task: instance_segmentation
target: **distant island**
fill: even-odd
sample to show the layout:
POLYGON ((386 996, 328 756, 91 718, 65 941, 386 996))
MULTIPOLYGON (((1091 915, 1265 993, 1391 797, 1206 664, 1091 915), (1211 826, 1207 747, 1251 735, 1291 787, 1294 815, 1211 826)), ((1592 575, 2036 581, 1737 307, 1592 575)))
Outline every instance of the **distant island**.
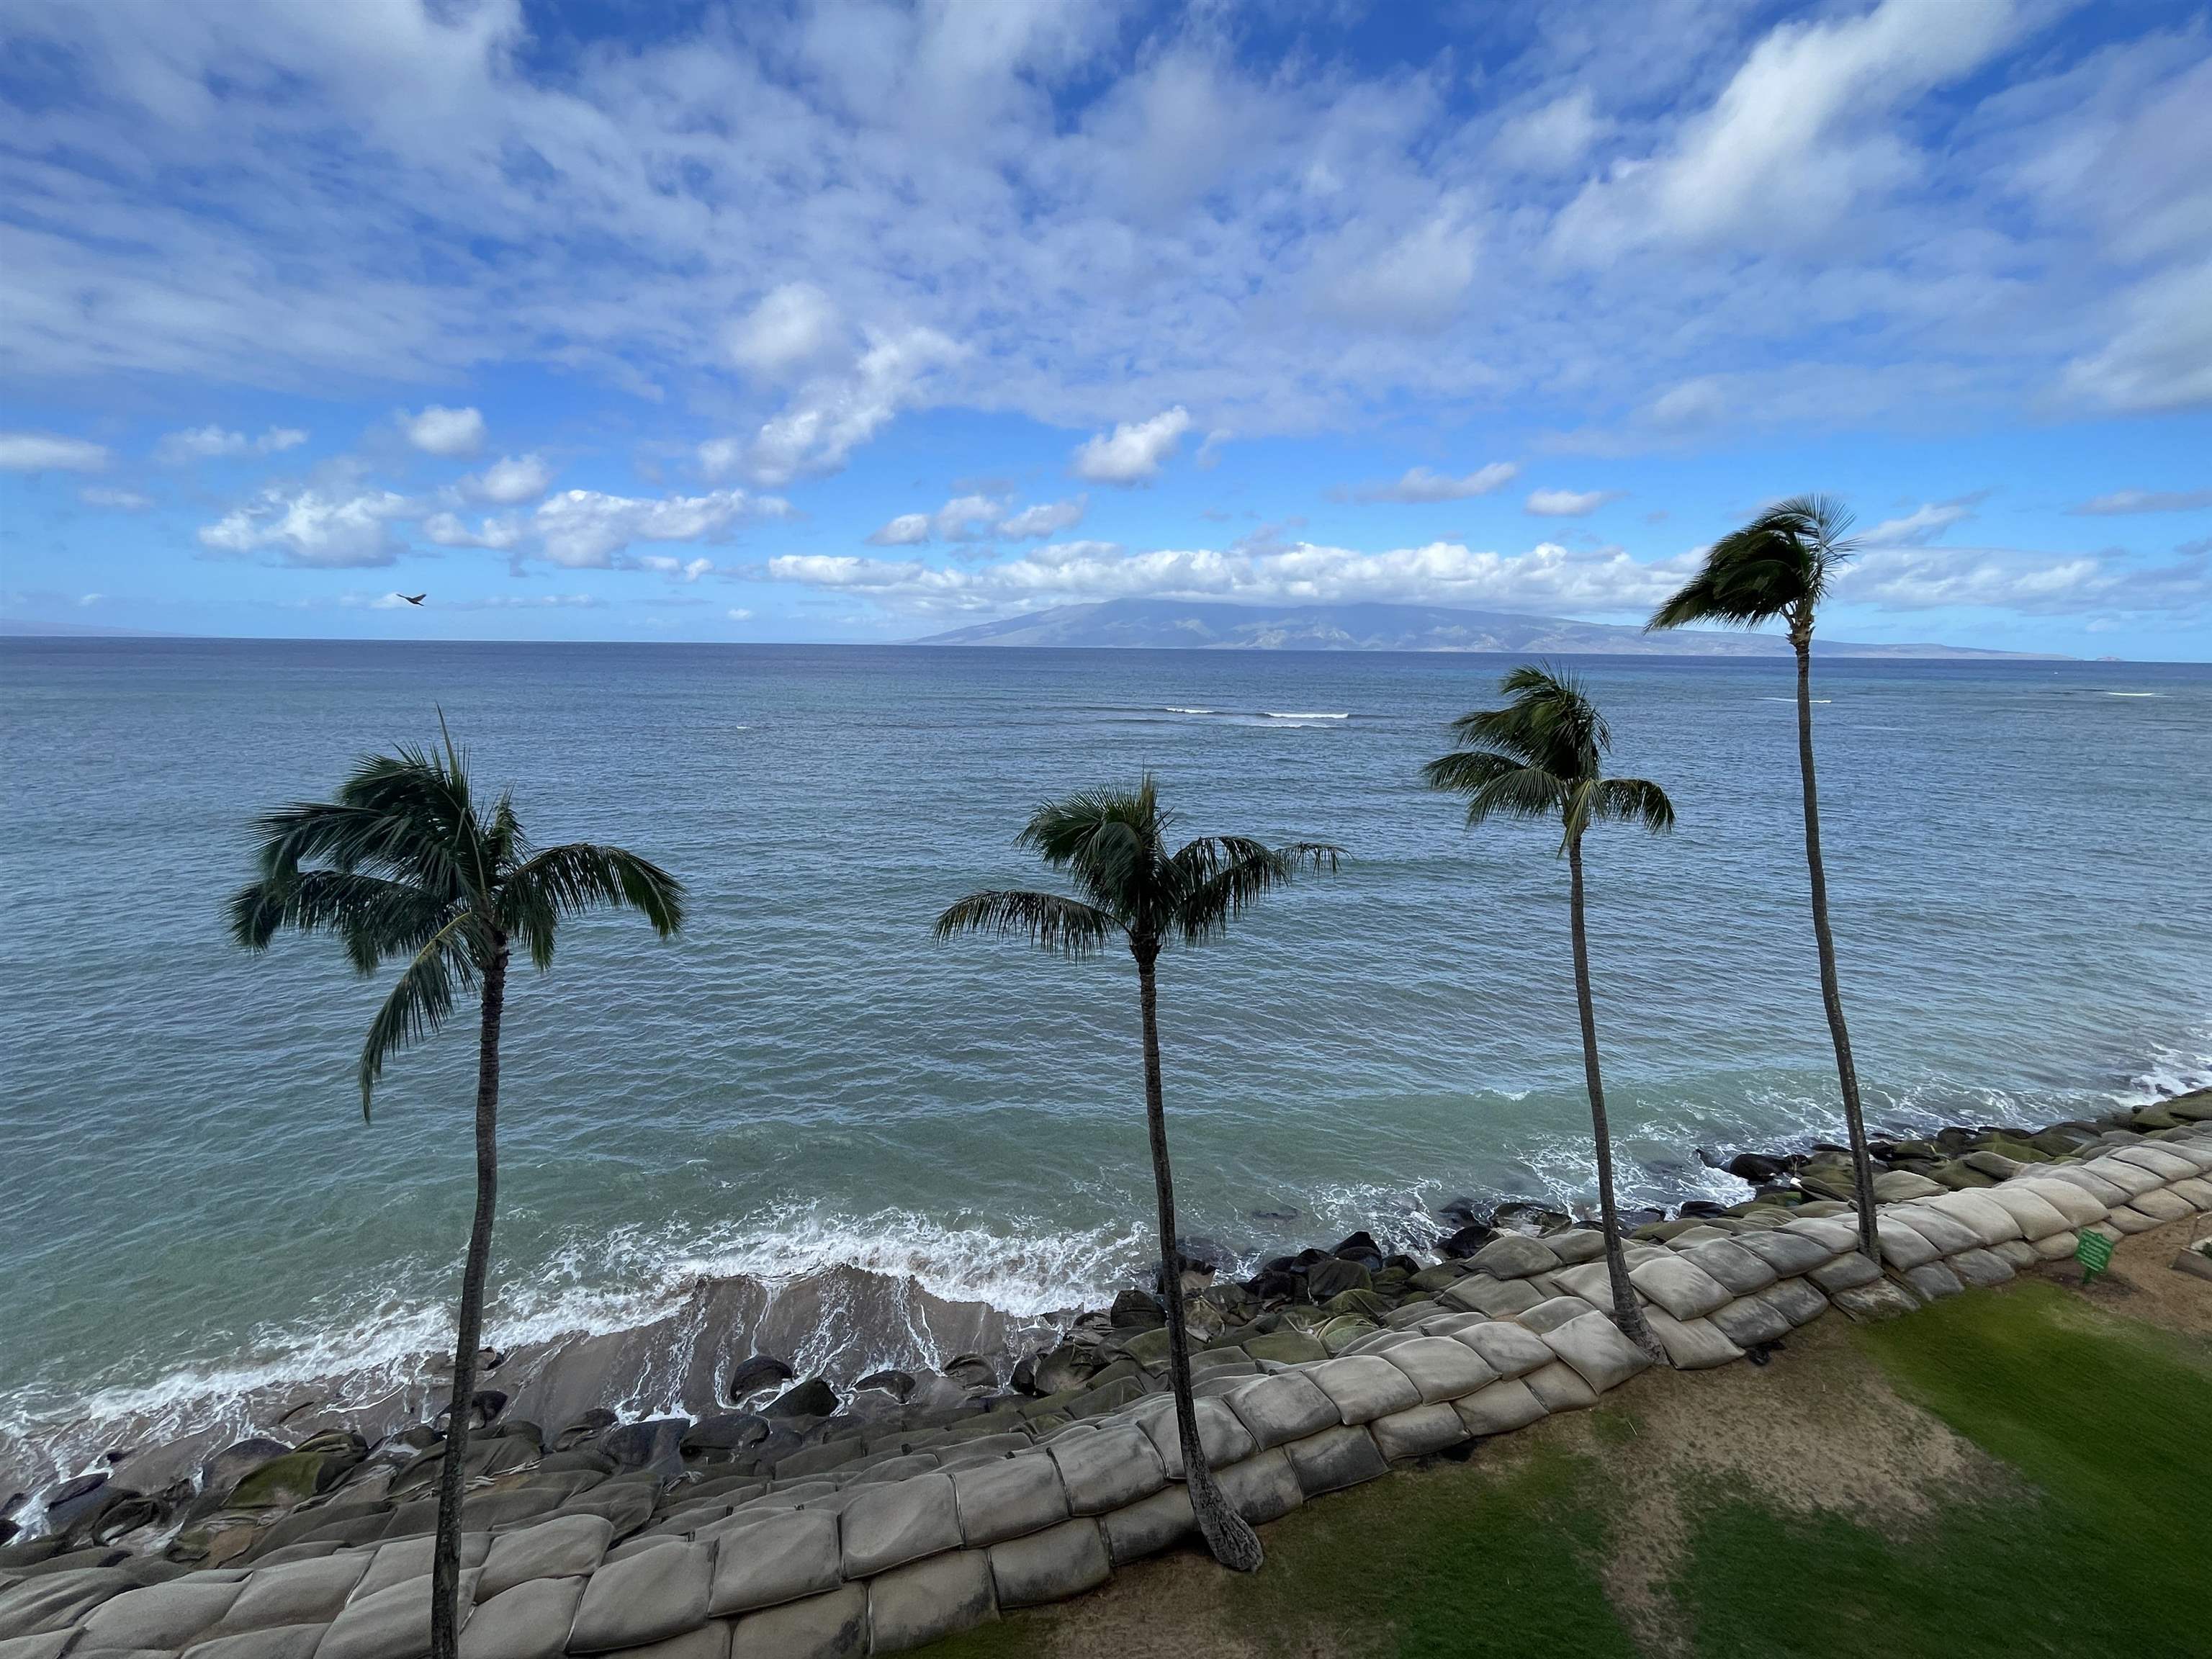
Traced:
MULTIPOLYGON (((912 643, 945 646, 1575 653, 1761 658, 1787 656, 1788 642, 1778 635, 1691 629, 1650 635, 1634 626, 1583 623, 1562 618, 1428 606, 1372 603, 1278 606, 1130 599, 1086 605, 1059 606, 927 636, 912 643)), ((2058 653, 2009 653, 1929 643, 1875 644, 1815 639, 1815 653, 1838 658, 2073 659, 2058 653)))

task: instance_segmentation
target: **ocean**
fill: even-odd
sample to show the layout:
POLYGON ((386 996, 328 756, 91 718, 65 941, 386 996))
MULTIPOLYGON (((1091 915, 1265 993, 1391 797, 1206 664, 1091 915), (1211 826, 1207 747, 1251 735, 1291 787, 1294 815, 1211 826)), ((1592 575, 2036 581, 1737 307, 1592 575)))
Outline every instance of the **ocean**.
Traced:
MULTIPOLYGON (((387 983, 355 978, 332 942, 287 938, 258 958, 227 943, 223 902, 249 873, 252 815, 332 788, 364 750, 434 738, 441 708, 486 788, 509 782, 533 839, 613 841, 660 861, 690 884, 691 925, 668 945, 628 915, 575 923, 550 975, 519 974, 508 1005, 490 1339, 498 1343, 664 1326, 710 1280, 749 1286, 744 1334, 830 1375, 943 1360, 951 1340, 1014 1342, 1141 1272, 1150 1211, 1133 969, 1124 957, 1074 965, 1006 942, 933 942, 935 914, 973 887, 1049 881, 1011 842, 1041 798, 1152 770, 1186 830, 1340 842, 1344 871, 1266 902, 1223 943, 1170 956, 1161 973, 1166 1091, 1184 1226, 1248 1260, 1364 1228, 1412 1244, 1444 1230, 1433 1208, 1460 1195, 1589 1201, 1593 1181, 1568 953, 1565 872, 1540 828, 1463 829, 1460 808, 1418 785, 1452 717, 1491 699, 1505 659, 1471 656, 675 646, 11 640, 0 643, 7 831, 0 839, 0 1495, 189 1428, 245 1429, 310 1381, 326 1400, 425 1389, 448 1326, 471 1199, 471 1023, 396 1060, 365 1124, 352 1079, 361 1036, 387 983), (948 1323, 946 1300, 996 1311, 948 1323)), ((2212 1081, 2212 667, 2085 663, 1867 660, 1817 664, 1818 738, 1841 975, 1873 1123, 1898 1128, 2094 1113, 2212 1081)), ((1602 830, 1588 854, 1600 1041, 1629 1201, 1747 1194, 1694 1158, 1836 1137, 1841 1127, 1806 908, 1788 663, 1583 658, 1573 664, 1613 720, 1619 768, 1662 781, 1680 814, 1672 836, 1602 830)), ((665 1407, 644 1378, 625 1406, 665 1407)))

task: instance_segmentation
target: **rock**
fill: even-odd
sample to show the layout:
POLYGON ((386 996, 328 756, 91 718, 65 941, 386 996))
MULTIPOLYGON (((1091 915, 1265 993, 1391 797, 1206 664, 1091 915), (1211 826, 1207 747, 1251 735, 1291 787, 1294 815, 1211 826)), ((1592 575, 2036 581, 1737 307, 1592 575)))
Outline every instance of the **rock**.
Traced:
POLYGON ((618 1471, 654 1471, 671 1476, 681 1473, 682 1442, 690 1425, 687 1419, 671 1416, 622 1425, 607 1431, 599 1440, 601 1451, 615 1460, 618 1471))
POLYGON ((913 1373, 902 1370, 888 1369, 873 1372, 859 1379, 854 1385, 856 1389, 881 1391, 902 1402, 912 1397, 918 1382, 913 1373))
MULTIPOLYGON (((1370 1267, 1358 1261, 1333 1256, 1310 1267, 1306 1279, 1307 1295, 1316 1304, 1323 1304, 1344 1291, 1368 1290, 1371 1284, 1370 1267)), ((1376 1256, 1376 1265, 1379 1266, 1380 1255, 1376 1256)))
POLYGON ((229 1495, 226 1506, 234 1509, 288 1509, 303 1502, 336 1482, 346 1467, 313 1452, 294 1452, 264 1463, 240 1480, 229 1495))
POLYGON ((1486 1224, 1471 1224, 1462 1226, 1437 1242, 1437 1250, 1448 1259, 1461 1260, 1474 1256, 1497 1236, 1495 1230, 1486 1224))
POLYGON ((1117 1328, 1139 1329, 1164 1324, 1164 1312, 1158 1298, 1141 1290, 1131 1288, 1123 1290, 1116 1297, 1109 1311, 1111 1324, 1117 1328))
POLYGON ((1078 1519, 996 1546, 988 1553, 998 1607, 1003 1608, 1036 1605, 1062 1600, 1097 1587, 1110 1577, 1113 1565, 1104 1532, 1096 1520, 1078 1519))
POLYGON ((714 1451, 733 1451, 755 1446, 765 1439, 770 1427, 767 1419, 756 1413, 728 1413, 708 1417, 692 1424, 683 1431, 679 1444, 683 1455, 714 1451))
POLYGON ((944 1374, 958 1386, 969 1390, 993 1390, 998 1387, 998 1378, 994 1369, 988 1360, 977 1354, 968 1353, 957 1356, 942 1367, 944 1374))
POLYGON ((1497 1206, 1492 1215, 1492 1224, 1502 1231, 1535 1235, 1567 1224, 1572 1218, 1562 1211, 1538 1200, 1511 1200, 1497 1206))
POLYGON ((826 1379, 818 1376, 804 1382, 778 1396, 774 1401, 763 1409, 762 1415, 769 1419, 826 1418, 836 1413, 841 1401, 826 1379))
POLYGON ((755 1353, 737 1364, 725 1386, 725 1397, 732 1403, 738 1403, 753 1394, 790 1382, 796 1374, 786 1360, 771 1355, 755 1353))
POLYGON ((1380 1269, 1385 1253, 1370 1232, 1360 1231, 1339 1242, 1330 1251, 1331 1255, 1341 1260, 1358 1261, 1373 1272, 1380 1269))
POLYGON ((1470 1195, 1459 1195, 1435 1206, 1432 1211, 1435 1215, 1460 1227, 1486 1222, 1486 1215, 1470 1195))
MULTIPOLYGON (((1736 1154, 1723 1167, 1727 1172, 1755 1186, 1769 1183, 1790 1173, 1790 1163, 1789 1159, 1748 1152, 1736 1154)), ((1700 1157, 1704 1157, 1703 1149, 1699 1149, 1700 1157)))
POLYGON ((604 1431, 615 1425, 618 1420, 616 1413, 605 1408, 594 1408, 583 1413, 571 1422, 556 1435, 553 1444, 556 1450, 570 1449, 594 1438, 604 1431))
POLYGON ((988 1551, 957 1550, 886 1573, 867 1585, 867 1621, 874 1653, 889 1654, 916 1648, 996 1617, 995 1594, 988 1551))
POLYGON ((267 1462, 288 1454, 289 1449, 283 1443, 264 1437, 253 1437, 236 1442, 217 1452, 202 1466, 200 1485, 203 1494, 226 1498, 242 1478, 267 1462))

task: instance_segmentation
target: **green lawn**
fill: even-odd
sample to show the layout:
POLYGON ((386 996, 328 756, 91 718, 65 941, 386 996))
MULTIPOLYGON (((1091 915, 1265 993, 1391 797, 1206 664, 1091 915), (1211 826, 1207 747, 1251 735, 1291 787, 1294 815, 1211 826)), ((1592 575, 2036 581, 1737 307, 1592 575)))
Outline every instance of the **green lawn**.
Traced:
MULTIPOLYGON (((2053 1285, 2032 1283, 1949 1300, 1888 1324, 1857 1329, 1808 1363, 1878 1367, 1893 1389, 2007 1466, 1920 1517, 1783 1508, 1741 1480, 1692 1477, 1678 1494, 1683 1522, 1662 1619, 1642 1625, 1657 1650, 1709 1656, 1936 1656, 1941 1659, 2124 1654, 2130 1659, 2206 1659, 2212 1638, 2212 1367, 2201 1350, 2091 1307, 2053 1285)), ((1215 1618, 1264 1652, 1425 1659, 1638 1655, 1631 1625, 1607 1599, 1601 1573, 1628 1539, 1608 1462, 1628 1455, 1638 1426, 1633 1385, 1585 1421, 1595 1433, 1539 1445, 1531 1455, 1409 1472, 1308 1505, 1266 1530, 1269 1564, 1256 1578, 1232 1578, 1196 1564, 1152 1581, 1133 1569, 1085 1616, 1082 1604, 1017 1616, 932 1649, 942 1659, 991 1659, 1124 1651, 1113 1630, 1215 1618)), ((1205 1652, 1206 1624, 1185 1650, 1205 1652)))

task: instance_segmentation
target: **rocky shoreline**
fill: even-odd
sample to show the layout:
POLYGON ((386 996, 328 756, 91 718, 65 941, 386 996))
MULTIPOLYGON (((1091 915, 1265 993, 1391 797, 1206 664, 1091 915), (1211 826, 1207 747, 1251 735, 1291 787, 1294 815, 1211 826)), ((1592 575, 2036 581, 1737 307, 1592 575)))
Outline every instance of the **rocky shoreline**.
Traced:
MULTIPOLYGON (((675 1481, 777 1475, 815 1458, 834 1465, 840 1443, 884 1431, 951 1433, 1010 1412, 1040 1426, 1113 1412, 1157 1389, 1167 1340, 1158 1285, 1125 1290, 1110 1305, 1052 1320, 1019 1322, 905 1288, 903 1316, 924 1316, 965 1351, 934 1370, 884 1370, 851 1379, 796 1376, 790 1361, 761 1351, 736 1355, 714 1340, 717 1332, 760 1333, 757 1288, 707 1281, 677 1310, 639 1329, 484 1354, 486 1383, 473 1402, 477 1421, 492 1431, 470 1455, 490 1480, 527 1449, 535 1468, 561 1459, 675 1481), (683 1400, 690 1414, 622 1422, 619 1403, 641 1395, 683 1400), (653 1377, 682 1331, 683 1375, 653 1377)), ((346 1495, 406 1492, 442 1443, 426 1389, 337 1408, 307 1391, 270 1407, 267 1432, 220 1444, 210 1431, 132 1453, 40 1492, 12 1492, 0 1510, 0 1573, 62 1560, 107 1566, 129 1559, 204 1567, 283 1549, 295 1508, 309 1516, 346 1495)), ((1510 1200, 1486 1207, 1461 1198, 1435 1206, 1441 1234, 1423 1257, 1388 1248, 1368 1232, 1265 1261, 1240 1278, 1231 1254, 1203 1237, 1182 1240, 1182 1289, 1200 1357, 1229 1349, 1252 1364, 1306 1364, 1328 1358, 1459 1281, 1468 1261, 1498 1261, 1533 1240, 1559 1266, 1594 1260, 1601 1240, 1591 1225, 1537 1200, 1510 1200)), ((1989 1188, 2041 1164, 2070 1163, 2118 1138, 2154 1134, 2212 1119, 2212 1090, 2142 1108, 2043 1126, 1952 1126, 1927 1137, 1874 1139, 1877 1198, 1887 1204, 1989 1188)), ((1695 1230, 1848 1213, 1853 1179, 1847 1148, 1818 1143, 1800 1152, 1698 1158, 1748 1183, 1753 1195, 1731 1206, 1702 1197, 1623 1216, 1632 1242, 1662 1245, 1695 1230)), ((786 1313, 788 1330, 821 1315, 811 1304, 786 1313)), ((1492 1316, 1520 1312, 1507 1290, 1492 1316)))

